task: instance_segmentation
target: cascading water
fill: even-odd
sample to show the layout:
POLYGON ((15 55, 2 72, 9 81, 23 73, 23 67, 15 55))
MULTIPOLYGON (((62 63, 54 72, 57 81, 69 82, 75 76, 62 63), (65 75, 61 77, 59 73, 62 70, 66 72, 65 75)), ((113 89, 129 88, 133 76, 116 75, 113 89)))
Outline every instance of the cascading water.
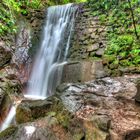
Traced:
POLYGON ((8 115, 4 121, 1 127, 0 126, 0 131, 2 131, 8 127, 11 123, 16 113, 16 107, 14 106, 12 106, 8 114, 8 115))
POLYGON ((47 15, 47 20, 44 31, 44 37, 42 41, 41 47, 37 55, 35 63, 30 80, 29 81, 29 86, 26 97, 32 96, 41 97, 47 97, 53 93, 53 91, 60 82, 61 80, 62 69, 64 64, 66 63, 66 56, 67 56, 70 44, 71 35, 73 27, 74 22, 74 18, 76 11, 76 7, 71 4, 66 4, 68 5, 60 6, 55 6, 48 8, 47 15))
MULTIPOLYGON (((29 97, 33 99, 38 99, 42 98, 43 99, 49 96, 60 82, 61 80, 62 69, 64 64, 66 64, 66 59, 68 52, 70 44, 71 35, 73 27, 75 14, 77 8, 71 4, 66 4, 68 5, 60 6, 55 6, 48 8, 47 15, 47 20, 44 31, 44 36, 42 42, 41 47, 37 55, 34 67, 30 78, 29 83, 28 91, 25 97, 29 97)), ((0 132, 1 131, 7 128, 11 123, 15 115, 16 111, 16 106, 12 106, 7 117, 6 118, 4 122, 0 128, 0 132)))

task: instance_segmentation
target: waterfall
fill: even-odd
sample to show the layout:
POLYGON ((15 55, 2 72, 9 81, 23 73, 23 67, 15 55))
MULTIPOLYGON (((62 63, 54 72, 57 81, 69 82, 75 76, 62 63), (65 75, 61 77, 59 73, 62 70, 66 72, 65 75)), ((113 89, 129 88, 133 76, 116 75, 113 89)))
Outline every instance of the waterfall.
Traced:
MULTIPOLYGON (((44 99, 49 96, 53 93, 57 85, 60 84, 61 80, 63 65, 67 63, 66 60, 70 44, 71 36, 73 28, 75 15, 77 7, 72 5, 74 4, 66 4, 68 5, 58 6, 53 6, 48 8, 47 12, 47 16, 46 23, 43 34, 43 39, 39 50, 37 54, 35 62, 31 76, 29 80, 29 85, 26 96, 25 97, 33 99, 44 99)), ((16 109, 17 105, 21 102, 20 100, 17 104, 12 106, 0 129, 0 131, 1 131, 7 128, 11 124, 13 119, 14 119, 16 113, 16 109)))
POLYGON ((66 65, 66 59, 68 52, 69 49, 71 36, 73 28, 74 21, 76 10, 77 8, 72 4, 68 4, 66 5, 49 7, 47 11, 47 15, 46 24, 44 29, 43 38, 40 48, 37 55, 31 76, 29 80, 29 86, 27 92, 26 97, 34 96, 35 98, 42 97, 47 97, 53 94, 54 90, 59 83, 60 85, 63 66, 65 63, 66 65))

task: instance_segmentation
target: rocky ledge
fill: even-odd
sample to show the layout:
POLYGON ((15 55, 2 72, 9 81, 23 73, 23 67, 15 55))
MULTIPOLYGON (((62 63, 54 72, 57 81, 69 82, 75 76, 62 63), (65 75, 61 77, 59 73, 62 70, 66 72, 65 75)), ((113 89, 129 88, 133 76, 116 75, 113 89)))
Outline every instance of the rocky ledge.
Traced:
POLYGON ((39 100, 35 101, 31 100, 23 100, 17 109, 16 120, 17 124, 16 126, 12 126, 0 133, 0 139, 3 140, 47 140, 87 140, 136 140, 140 138, 140 116, 139 91, 139 83, 140 75, 132 75, 134 76, 129 76, 110 78, 108 77, 94 80, 89 82, 81 83, 68 83, 60 85, 57 89, 56 94, 50 97, 45 100, 39 100))

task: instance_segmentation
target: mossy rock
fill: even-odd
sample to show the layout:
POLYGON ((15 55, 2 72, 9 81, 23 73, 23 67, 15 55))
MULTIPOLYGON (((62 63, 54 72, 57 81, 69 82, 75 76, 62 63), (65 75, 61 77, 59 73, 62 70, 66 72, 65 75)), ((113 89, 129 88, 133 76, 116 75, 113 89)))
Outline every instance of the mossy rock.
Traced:
POLYGON ((20 123, 24 123, 27 122, 32 121, 41 117, 45 117, 46 115, 46 114, 50 108, 51 105, 53 105, 53 103, 47 100, 23 100, 19 106, 17 107, 16 114, 16 122, 20 124, 20 123))
POLYGON ((104 70, 108 77, 109 76, 111 75, 111 71, 112 71, 107 65, 105 67, 104 65, 104 70))
POLYGON ((116 56, 114 55, 115 56, 111 55, 104 55, 102 59, 103 59, 103 64, 107 64, 111 63, 116 60, 116 56))
POLYGON ((111 69, 117 69, 119 66, 119 61, 118 60, 114 60, 116 61, 112 61, 114 62, 110 64, 109 67, 111 69))
POLYGON ((2 93, 0 93, 0 119, 3 120, 5 116, 5 114, 6 116, 12 104, 12 102, 8 94, 2 93))
POLYGON ((20 83, 18 82, 20 81, 14 80, 9 80, 5 83, 4 88, 4 90, 6 94, 10 95, 14 94, 18 95, 21 94, 22 90, 21 92, 22 88, 22 87, 20 83))
POLYGON ((6 129, 0 133, 0 140, 6 140, 10 137, 12 136, 10 135, 14 135, 18 128, 14 126, 12 126, 6 129))
POLYGON ((88 140, 107 140, 108 136, 109 137, 108 133, 105 132, 99 129, 97 129, 99 128, 95 126, 95 122, 89 121, 87 121, 84 123, 86 131, 85 135, 85 139, 88 140))
POLYGON ((130 62, 127 60, 122 60, 118 62, 121 64, 119 65, 126 67, 130 65, 130 62))
POLYGON ((12 53, 8 50, 7 50, 2 46, 0 46, 0 68, 3 68, 8 62, 9 64, 12 57, 12 53))
POLYGON ((65 109, 64 106, 60 100, 61 99, 59 99, 55 97, 49 97, 48 99, 41 101, 43 100, 32 101, 28 100, 20 102, 22 103, 17 107, 16 114, 16 120, 19 124, 31 121, 34 121, 36 119, 47 116, 54 116, 62 126, 67 127, 69 125, 69 121, 71 116, 70 112, 65 109))
POLYGON ((111 71, 111 76, 116 77, 117 76, 121 76, 122 74, 122 73, 119 69, 115 69, 111 71))
POLYGON ((21 105, 20 104, 16 110, 16 121, 18 124, 23 123, 30 122, 28 121, 33 121, 32 115, 31 114, 31 110, 28 108, 24 106, 21 105))

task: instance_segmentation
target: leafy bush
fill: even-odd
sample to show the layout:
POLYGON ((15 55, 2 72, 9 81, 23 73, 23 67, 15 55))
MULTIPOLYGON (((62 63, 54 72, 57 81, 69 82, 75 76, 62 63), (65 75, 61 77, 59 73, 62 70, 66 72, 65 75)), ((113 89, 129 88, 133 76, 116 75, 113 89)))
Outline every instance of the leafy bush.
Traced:
POLYGON ((136 66, 140 64, 140 37, 140 27, 139 23, 140 19, 140 1, 138 0, 131 0, 129 4, 129 0, 120 0, 122 1, 114 0, 97 0, 99 1, 93 0, 88 0, 88 4, 92 10, 93 17, 94 16, 99 16, 100 22, 104 25, 108 27, 107 30, 107 36, 108 42, 107 47, 105 52, 105 56, 110 56, 108 57, 117 58, 109 64, 112 64, 119 60, 119 64, 122 66, 127 66, 134 65, 136 66))
POLYGON ((27 16, 30 11, 30 10, 35 9, 40 9, 47 6, 58 4, 63 4, 71 2, 83 2, 87 0, 2 0, 0 4, 0 36, 5 35, 9 33, 16 33, 17 29, 16 23, 17 17, 23 15, 23 16, 27 16))

